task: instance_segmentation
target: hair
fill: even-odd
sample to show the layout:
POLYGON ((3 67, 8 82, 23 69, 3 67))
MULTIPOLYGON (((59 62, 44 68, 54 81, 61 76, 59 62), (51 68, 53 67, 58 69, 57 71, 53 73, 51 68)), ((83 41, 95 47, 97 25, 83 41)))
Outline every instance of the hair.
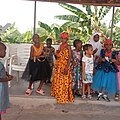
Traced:
POLYGON ((82 43, 83 42, 79 39, 75 39, 73 43, 73 45, 75 48, 78 43, 82 43))
POLYGON ((6 49, 6 47, 4 43, 0 42, 0 51, 2 49, 6 49))
POLYGON ((91 47, 93 46, 90 44, 85 44, 83 47, 83 51, 87 50, 91 47))
POLYGON ((34 34, 32 37, 32 40, 36 35, 39 39, 39 35, 38 34, 34 34))
POLYGON ((46 42, 48 42, 52 43, 52 38, 48 38, 47 37, 46 42))

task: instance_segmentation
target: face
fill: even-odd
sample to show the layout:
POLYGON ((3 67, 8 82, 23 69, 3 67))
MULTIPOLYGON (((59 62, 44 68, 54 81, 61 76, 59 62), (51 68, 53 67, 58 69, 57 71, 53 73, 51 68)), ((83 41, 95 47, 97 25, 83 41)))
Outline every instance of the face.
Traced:
POLYGON ((107 50, 111 50, 113 46, 112 44, 105 44, 104 46, 107 50))
POLYGON ((63 45, 65 43, 69 40, 66 39, 61 38, 61 40, 60 40, 63 45))
POLYGON ((33 42, 36 44, 40 43, 40 39, 36 34, 33 38, 33 42))
POLYGON ((47 47, 51 47, 52 43, 49 41, 47 41, 46 45, 47 43, 47 47))
POLYGON ((99 41, 99 35, 95 35, 94 37, 94 41, 97 42, 99 41))
POLYGON ((1 49, 0 52, 0 57, 3 58, 5 57, 6 53, 6 48, 5 47, 1 49))
POLYGON ((93 47, 89 47, 87 51, 86 49, 86 53, 90 55, 93 55, 93 47))
POLYGON ((83 49, 82 48, 82 43, 80 41, 77 45, 76 43, 76 48, 79 50, 83 49))

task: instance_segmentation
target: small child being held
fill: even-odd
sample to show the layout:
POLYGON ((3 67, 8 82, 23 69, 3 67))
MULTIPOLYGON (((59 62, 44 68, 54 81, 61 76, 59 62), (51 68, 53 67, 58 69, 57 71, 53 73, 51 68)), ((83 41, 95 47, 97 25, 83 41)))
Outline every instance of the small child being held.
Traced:
MULTIPOLYGON (((46 46, 44 48, 44 52, 46 53, 44 53, 48 62, 49 62, 51 69, 51 71, 53 71, 54 63, 53 55, 54 57, 55 55, 55 49, 52 45, 52 39, 51 38, 47 38, 46 42, 46 46)), ((47 83, 51 83, 50 78, 47 82, 47 83)), ((51 73, 52 73, 53 72, 51 72, 51 73)), ((52 78, 52 75, 51 76, 52 78)))
POLYGON ((94 65, 93 58, 93 48, 91 44, 87 44, 83 46, 83 49, 85 53, 84 57, 82 59, 82 75, 83 73, 82 81, 83 79, 82 83, 83 81, 82 88, 82 98, 85 99, 86 97, 85 93, 87 92, 88 94, 87 97, 88 99, 92 99, 90 98, 92 97, 90 93, 91 89, 91 84, 93 80, 93 69, 94 65), (87 91, 86 90, 87 88, 87 91))
MULTIPOLYGON (((8 85, 8 81, 11 81, 13 77, 14 76, 12 76, 7 73, 6 72, 3 64, 0 62, 0 120, 1 120, 1 114, 2 114, 6 113, 6 109, 9 108, 9 100, 8 85)), ((6 53, 6 47, 1 41, 0 44, 0 57, 3 58, 5 57, 6 53)))

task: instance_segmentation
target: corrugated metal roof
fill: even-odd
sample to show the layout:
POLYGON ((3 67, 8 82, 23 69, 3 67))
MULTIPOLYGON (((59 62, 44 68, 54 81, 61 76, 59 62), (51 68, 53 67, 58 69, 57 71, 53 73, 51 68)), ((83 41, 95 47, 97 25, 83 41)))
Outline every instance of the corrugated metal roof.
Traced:
POLYGON ((30 1, 36 1, 49 2, 62 2, 67 3, 80 4, 92 5, 103 6, 120 6, 120 0, 27 0, 30 1))

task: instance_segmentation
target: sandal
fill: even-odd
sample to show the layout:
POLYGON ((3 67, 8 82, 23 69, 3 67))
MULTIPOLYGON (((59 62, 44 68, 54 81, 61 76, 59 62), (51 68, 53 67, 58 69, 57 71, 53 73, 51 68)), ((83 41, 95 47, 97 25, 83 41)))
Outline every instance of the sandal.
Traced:
POLYGON ((43 95, 44 97, 45 93, 42 89, 35 91, 39 94, 43 95))
POLYGON ((114 101, 119 101, 119 94, 116 94, 114 99, 116 100, 114 101))
POLYGON ((31 95, 33 90, 29 89, 27 89, 25 93, 26 96, 30 96, 31 95))

